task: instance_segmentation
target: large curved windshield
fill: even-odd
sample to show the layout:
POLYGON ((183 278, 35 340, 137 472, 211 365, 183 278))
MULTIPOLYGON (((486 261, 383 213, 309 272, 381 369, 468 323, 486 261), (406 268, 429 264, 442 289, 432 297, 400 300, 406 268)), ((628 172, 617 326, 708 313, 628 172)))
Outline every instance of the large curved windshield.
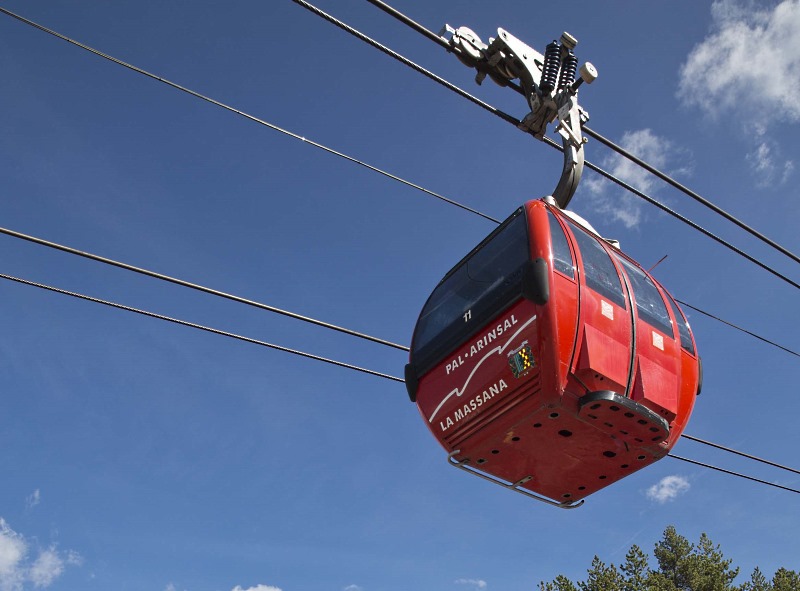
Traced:
POLYGON ((418 366, 429 366, 437 361, 432 358, 442 356, 475 331, 479 329, 520 293, 520 286, 524 264, 529 258, 526 218, 521 209, 495 233, 491 235, 446 276, 430 296, 419 318, 414 336, 412 357, 418 366))

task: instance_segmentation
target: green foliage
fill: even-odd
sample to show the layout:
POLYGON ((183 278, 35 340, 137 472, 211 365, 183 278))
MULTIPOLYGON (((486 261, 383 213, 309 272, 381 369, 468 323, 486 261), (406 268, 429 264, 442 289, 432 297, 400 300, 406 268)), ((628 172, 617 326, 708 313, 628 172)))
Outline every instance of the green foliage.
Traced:
POLYGON ((625 562, 620 568, 622 575, 622 591, 639 591, 646 588, 647 583, 650 573, 648 557, 638 546, 634 544, 626 555, 625 562))
POLYGON ((555 580, 549 583, 539 583, 540 591, 578 591, 577 587, 567 578, 562 575, 558 575, 555 580))
POLYGON ((781 568, 775 573, 770 591, 796 591, 800 590, 800 574, 794 571, 790 571, 784 568, 781 568))
POLYGON ((773 591, 773 586, 768 581, 758 567, 756 567, 751 575, 751 579, 742 586, 742 591, 773 591))
POLYGON ((632 546, 626 555, 624 563, 618 568, 613 564, 607 565, 596 555, 593 560, 585 581, 574 582, 561 574, 551 582, 539 582, 539 591, 800 591, 800 573, 783 568, 778 570, 770 582, 756 566, 748 581, 739 586, 733 584, 739 572, 739 567, 732 567, 732 559, 725 559, 719 545, 715 545, 704 532, 696 546, 680 534, 670 525, 664 532, 662 539, 655 544, 654 552, 657 568, 651 568, 649 556, 636 545, 632 546))
POLYGON ((596 555, 593 560, 592 565, 588 572, 588 577, 586 581, 578 583, 579 591, 622 591, 623 578, 614 565, 606 566, 596 555))

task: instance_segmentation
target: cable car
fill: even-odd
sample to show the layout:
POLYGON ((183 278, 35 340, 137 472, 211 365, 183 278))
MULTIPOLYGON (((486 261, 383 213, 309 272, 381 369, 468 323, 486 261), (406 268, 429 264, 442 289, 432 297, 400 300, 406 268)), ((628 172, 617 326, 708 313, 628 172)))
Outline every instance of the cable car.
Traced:
POLYGON ((575 214, 561 210, 552 197, 526 202, 444 276, 424 305, 414 330, 410 358, 405 373, 408 394, 454 466, 541 501, 568 509, 582 504, 583 498, 666 456, 684 430, 700 389, 701 369, 694 338, 683 312, 669 293, 649 273, 575 214))
POLYGON ((693 335, 682 311, 669 293, 642 267, 601 236, 582 218, 566 210, 581 178, 584 163, 582 125, 589 117, 576 101, 579 86, 597 79, 597 71, 589 62, 580 67, 581 79, 575 80, 578 61, 573 51, 578 41, 566 31, 541 54, 503 29, 487 45, 469 28, 451 29, 450 49, 468 66, 478 69, 478 83, 487 75, 504 87, 519 79, 516 90, 525 96, 531 111, 517 126, 542 140, 550 122, 559 121, 556 130, 563 142, 564 167, 551 197, 527 202, 476 247, 443 278, 424 305, 415 327, 405 377, 408 393, 453 466, 543 502, 565 508, 577 507, 591 494, 664 457, 676 443, 688 421, 701 385, 701 367, 693 335))

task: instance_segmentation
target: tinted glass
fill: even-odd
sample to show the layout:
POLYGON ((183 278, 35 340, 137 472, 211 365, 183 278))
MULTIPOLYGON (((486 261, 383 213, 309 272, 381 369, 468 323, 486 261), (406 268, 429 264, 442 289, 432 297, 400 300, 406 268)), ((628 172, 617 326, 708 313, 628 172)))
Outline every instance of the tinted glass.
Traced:
POLYGON ((654 283, 645 275, 643 271, 626 260, 618 257, 627 272, 636 301, 639 319, 658 329, 667 335, 673 336, 674 334, 670 318, 663 300, 654 283))
POLYGON ((492 235, 445 277, 430 297, 421 314, 415 331, 413 356, 415 364, 425 366, 436 362, 431 359, 443 352, 447 353, 475 330, 501 311, 504 306, 521 293, 521 283, 524 264, 529 260, 529 250, 526 217, 520 212, 507 222, 497 233, 492 235))
POLYGON ((573 232, 582 257, 586 284, 593 290, 625 309, 625 301, 619 277, 611 259, 603 247, 599 244, 597 240, 575 226, 573 232))
POLYGON ((682 348, 694 355, 695 352, 688 323, 671 296, 669 296, 668 300, 672 308, 672 310, 678 324, 680 339, 682 348))
POLYGON ((564 231, 558 221, 552 213, 548 212, 553 256, 553 264, 555 269, 574 279, 574 265, 572 257, 564 231))

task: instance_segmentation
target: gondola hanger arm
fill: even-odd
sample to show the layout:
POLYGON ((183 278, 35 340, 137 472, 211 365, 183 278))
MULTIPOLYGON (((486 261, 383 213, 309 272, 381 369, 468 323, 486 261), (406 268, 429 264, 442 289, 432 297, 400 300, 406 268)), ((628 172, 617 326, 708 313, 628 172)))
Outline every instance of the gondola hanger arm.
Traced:
POLYGON ((449 39, 445 38, 451 50, 464 64, 477 70, 476 81, 479 85, 488 76, 500 86, 512 86, 525 97, 531 110, 518 126, 538 139, 542 140, 549 124, 558 121, 556 130, 562 138, 564 163, 561 177, 552 195, 561 209, 566 208, 578 186, 584 165, 583 145, 585 141, 580 126, 588 121, 588 113, 578 104, 577 91, 583 82, 590 83, 596 79, 597 71, 590 62, 580 67, 580 78, 575 78, 578 68, 578 60, 573 51, 578 41, 568 33, 563 33, 560 40, 549 43, 543 55, 502 28, 498 29, 497 37, 490 39, 486 45, 475 32, 465 26, 455 29, 446 24, 443 34, 450 33, 449 39))

